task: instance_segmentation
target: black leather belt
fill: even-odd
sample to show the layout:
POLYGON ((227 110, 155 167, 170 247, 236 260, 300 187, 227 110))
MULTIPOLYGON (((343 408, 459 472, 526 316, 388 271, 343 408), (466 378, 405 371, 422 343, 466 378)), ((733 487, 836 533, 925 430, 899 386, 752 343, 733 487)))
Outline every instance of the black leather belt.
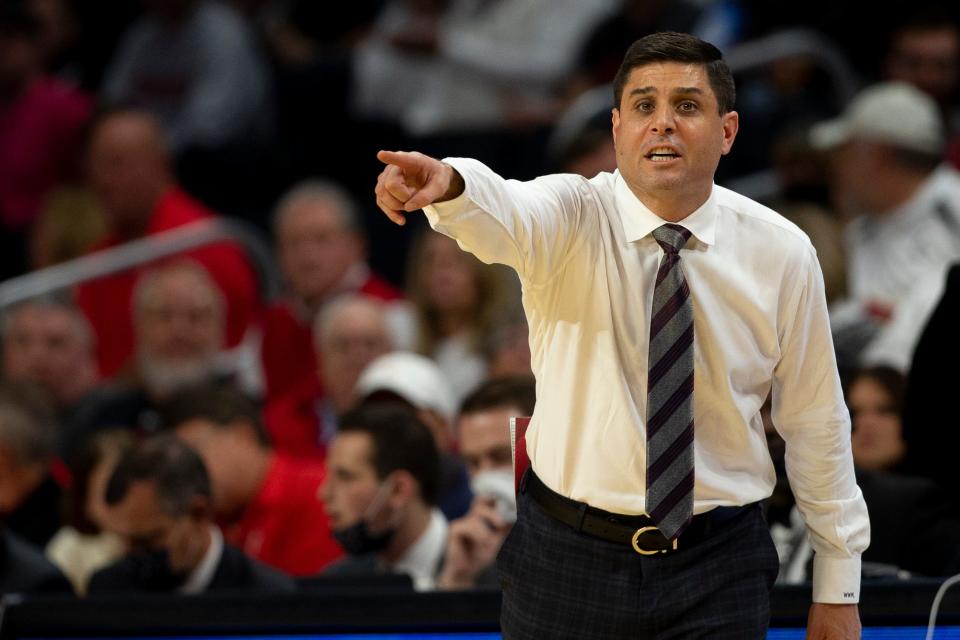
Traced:
POLYGON ((532 469, 528 469, 522 481, 521 491, 527 493, 546 514, 582 533, 605 540, 626 545, 642 555, 650 555, 672 552, 695 545, 721 526, 758 505, 754 503, 745 506, 717 507, 707 512, 694 516, 690 524, 676 540, 670 541, 658 529, 652 519, 647 516, 633 516, 611 513, 567 498, 551 490, 533 473, 532 469))

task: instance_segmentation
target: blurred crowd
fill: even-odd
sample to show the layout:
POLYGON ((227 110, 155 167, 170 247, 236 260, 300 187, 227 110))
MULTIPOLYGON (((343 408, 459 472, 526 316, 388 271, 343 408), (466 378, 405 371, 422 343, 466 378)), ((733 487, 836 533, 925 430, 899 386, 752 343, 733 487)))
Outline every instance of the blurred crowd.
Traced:
MULTIPOLYGON (((852 426, 853 459, 873 524, 864 577, 942 576, 960 571, 960 478, 954 471, 960 436, 949 405, 960 348, 960 13, 951 3, 896 2, 880 13, 868 2, 763 3, 756 0, 362 0, 336 7, 309 0, 0 0, 0 591, 89 593, 304 589, 316 584, 373 584, 399 577, 416 590, 496 587, 496 553, 516 517, 509 418, 531 415, 537 397, 519 282, 510 270, 480 262, 415 217, 401 230, 377 213, 373 195, 379 148, 421 150, 434 156, 475 156, 506 177, 525 179, 557 170, 591 176, 616 169, 610 128, 611 80, 629 43, 653 30, 686 30, 720 46, 737 75, 741 133, 717 180, 770 206, 806 231, 818 251, 852 426), (240 240, 220 240, 61 287, 43 274, 77 269, 75 260, 163 242, 176 229, 225 220, 243 223, 270 251, 258 255, 240 240)), ((768 419, 767 437, 779 486, 766 507, 786 583, 807 581, 813 556, 788 483, 782 442, 768 419)))

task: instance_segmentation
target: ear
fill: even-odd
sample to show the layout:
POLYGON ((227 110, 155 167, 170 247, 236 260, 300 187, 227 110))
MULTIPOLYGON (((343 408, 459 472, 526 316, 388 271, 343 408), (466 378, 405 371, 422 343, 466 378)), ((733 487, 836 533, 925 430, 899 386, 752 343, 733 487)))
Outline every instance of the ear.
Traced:
POLYGON ((620 123, 620 114, 618 108, 614 107, 611 112, 612 116, 612 132, 615 146, 616 146, 620 123))
POLYGON ((197 495, 192 498, 188 510, 188 515, 193 522, 197 523, 205 523, 213 519, 213 514, 211 502, 207 497, 197 495))
POLYGON ((739 125, 739 115, 736 111, 732 111, 721 116, 723 140, 721 148, 721 155, 726 155, 730 152, 738 131, 739 125))
POLYGON ((395 506, 400 506, 408 504, 420 497, 420 493, 419 484, 411 473, 403 469, 393 471, 392 478, 392 487, 389 499, 389 502, 395 506))

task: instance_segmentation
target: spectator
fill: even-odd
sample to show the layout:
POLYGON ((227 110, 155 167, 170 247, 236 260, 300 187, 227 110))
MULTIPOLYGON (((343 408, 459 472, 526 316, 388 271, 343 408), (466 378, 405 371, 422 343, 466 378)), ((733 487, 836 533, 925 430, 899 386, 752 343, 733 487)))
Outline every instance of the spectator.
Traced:
POLYGON ((456 408, 456 403, 451 389, 441 370, 430 359, 408 352, 392 352, 375 359, 363 370, 356 384, 355 397, 362 402, 388 400, 400 401, 418 413, 418 417, 431 430, 440 451, 449 450, 453 444, 452 423, 456 408))
POLYGON ((888 80, 910 83, 935 99, 944 111, 945 115, 958 106, 956 102, 960 88, 960 28, 949 13, 941 8, 926 7, 898 21, 891 36, 884 64, 884 75, 888 80))
POLYGON ((948 159, 960 170, 960 27, 955 18, 941 7, 924 7, 913 14, 899 20, 890 38, 885 61, 885 77, 891 80, 910 83, 936 100, 945 119, 948 133, 948 159))
POLYGON ((362 373, 356 385, 356 396, 361 403, 376 402, 399 403, 415 413, 420 421, 428 427, 433 435, 440 452, 441 476, 437 502, 444 515, 449 519, 460 517, 468 511, 472 497, 465 466, 460 458, 452 453, 453 443, 452 424, 456 408, 455 399, 442 371, 428 358, 408 352, 393 352, 375 359, 362 373))
POLYGON ((855 466, 859 469, 877 471, 896 471, 901 467, 906 453, 906 446, 903 439, 901 417, 906 381, 905 377, 898 371, 889 367, 879 366, 863 369, 854 375, 847 388, 847 400, 852 422, 852 449, 855 466))
POLYGON ((25 542, 0 523, 0 594, 68 594, 73 593, 70 584, 57 567, 44 557, 42 552, 25 542))
POLYGON ((96 434, 87 441, 70 466, 72 481, 65 494, 64 524, 47 546, 46 554, 65 574, 78 594, 85 595, 91 574, 121 558, 124 552, 122 542, 116 535, 103 531, 101 525, 106 507, 104 496, 107 482, 117 462, 132 446, 133 438, 127 429, 115 429, 96 434))
MULTIPOLYGON (((95 124, 91 133, 88 154, 92 184, 108 218, 111 232, 95 249, 113 248, 125 242, 155 235, 197 221, 214 219, 213 214, 177 186, 173 176, 170 157, 157 121, 145 112, 123 110, 106 114, 95 124)), ((134 337, 130 313, 132 293, 138 278, 145 268, 141 267, 104 277, 81 285, 77 292, 78 303, 90 320, 98 339, 98 357, 101 373, 109 378, 116 375, 128 362, 133 353, 134 337)), ((256 283, 252 268, 238 247, 224 242, 186 252, 208 271, 223 293, 227 304, 226 346, 233 348, 241 342, 258 306, 256 283)))
POLYGON ((43 549, 60 526, 60 509, 61 489, 54 475, 54 466, 57 449, 58 425, 55 416, 51 410, 48 396, 40 389, 28 384, 7 383, 0 388, 0 519, 10 531, 37 548, 43 549))
MULTIPOLYGON (((901 570, 929 576, 951 575, 960 569, 960 552, 956 543, 960 536, 960 512, 948 492, 928 478, 904 474, 907 450, 901 429, 901 415, 906 381, 901 373, 889 367, 878 366, 863 369, 854 374, 846 388, 846 396, 852 419, 852 446, 858 484, 861 488, 871 519, 872 543, 863 556, 865 577, 890 575, 892 571, 901 570), (915 524, 907 531, 897 524, 905 520, 915 524)), ((773 495, 778 513, 767 512, 781 558, 781 582, 796 583, 810 579, 813 553, 790 491, 779 491, 773 495)), ((779 475, 784 463, 782 441, 773 436, 770 449, 779 475)))
POLYGON ((498 582, 494 564, 497 553, 516 520, 515 482, 509 424, 512 417, 532 416, 535 403, 535 381, 532 376, 518 377, 491 379, 466 398, 459 413, 458 426, 460 453, 466 462, 475 499, 467 515, 451 522, 444 565, 437 584, 444 589, 466 589, 481 585, 496 586, 498 582))
MULTIPOLYGON (((451 3, 443 19, 429 24, 434 32, 415 39, 394 39, 391 43, 396 55, 408 55, 410 50, 430 53, 427 80, 400 112, 401 122, 408 131, 418 136, 481 130, 489 132, 507 126, 520 128, 549 121, 555 115, 557 87, 571 69, 577 49, 591 27, 609 11, 613 2, 605 0, 502 0, 494 3, 460 0, 451 3)), ((366 110, 373 108, 376 97, 404 91, 403 82, 410 74, 390 74, 395 65, 386 69, 357 65, 362 72, 356 79, 357 91, 356 105, 366 110)))
POLYGON ((187 260, 165 264, 143 275, 133 294, 133 313, 136 337, 135 358, 127 376, 86 402, 77 412, 70 426, 65 450, 69 457, 89 435, 102 428, 123 427, 144 432, 154 431, 160 427, 159 410, 178 388, 225 378, 218 359, 224 338, 225 304, 221 293, 205 269, 187 260))
POLYGON ((410 574, 416 590, 432 590, 442 561, 447 535, 447 521, 435 506, 439 465, 436 445, 428 429, 410 412, 396 407, 368 405, 344 415, 337 435, 333 441, 328 459, 329 474, 323 488, 323 494, 334 535, 351 556, 329 567, 326 574, 350 576, 392 572, 410 574))
POLYGON ((330 302, 314 320, 314 337, 311 341, 317 353, 316 359, 320 362, 320 371, 303 379, 300 384, 278 400, 271 402, 266 408, 266 424, 272 440, 277 450, 293 456, 322 458, 337 429, 338 418, 357 402, 356 385, 361 374, 372 361, 392 350, 393 345, 383 304, 379 301, 364 295, 347 295, 330 302))
POLYGON ((224 543, 222 535, 214 523, 210 482, 202 461, 196 453, 173 437, 159 436, 139 444, 119 461, 108 482, 105 497, 107 507, 104 514, 104 527, 124 539, 128 554, 121 560, 95 573, 88 588, 91 594, 114 592, 144 592, 194 594, 220 591, 279 592, 291 591, 294 587, 291 579, 251 559, 238 550, 224 543))
POLYGON ((242 147, 252 140, 266 141, 271 133, 270 79, 252 30, 228 4, 203 0, 151 0, 145 3, 146 12, 132 24, 124 35, 105 75, 102 88, 103 97, 109 105, 130 105, 148 110, 158 118, 176 154, 193 147, 208 148, 242 147))
POLYGON ((960 174, 940 162, 943 149, 943 129, 939 112, 931 97, 904 83, 886 83, 872 86, 857 96, 840 118, 815 126, 811 132, 815 146, 832 150, 832 188, 838 210, 854 217, 847 228, 848 300, 833 307, 831 318, 839 352, 854 352, 844 356, 846 367, 862 364, 888 364, 905 371, 916 339, 938 296, 941 280, 948 264, 960 255, 960 174), (858 354, 864 341, 868 350, 858 354))
POLYGON ((42 386, 52 397, 60 415, 66 417, 88 393, 96 387, 99 379, 95 356, 95 345, 92 331, 84 315, 73 304, 51 299, 33 299, 17 305, 7 315, 3 333, 3 377, 8 380, 25 380, 42 386))
POLYGON ((294 576, 314 575, 343 554, 330 535, 327 517, 320 495, 320 487, 326 474, 324 466, 319 462, 297 459, 272 449, 262 423, 258 407, 240 392, 227 387, 198 387, 176 395, 165 413, 166 424, 175 429, 177 435, 201 456, 211 478, 214 515, 224 530, 226 541, 256 560, 294 576))
POLYGON ((317 363, 312 337, 313 320, 322 307, 337 295, 357 293, 388 301, 400 300, 401 293, 370 270, 365 260, 365 243, 359 210, 346 192, 331 182, 308 180, 295 186, 284 195, 276 207, 274 223, 278 261, 288 285, 288 295, 267 309, 263 325, 262 359, 268 400, 278 398, 304 378, 315 375, 317 363))
POLYGON ((461 406, 457 424, 459 450, 472 479, 480 474, 492 471, 509 471, 512 479, 513 464, 509 424, 512 417, 528 417, 532 415, 536 400, 536 384, 532 375, 506 377, 489 380, 467 397, 461 406))
POLYGON ((44 196, 58 183, 77 176, 80 158, 81 134, 91 110, 91 98, 44 72, 38 22, 28 13, 12 3, 4 3, 0 13, 0 255, 0 280, 22 273, 27 267, 26 242, 31 224, 40 210, 44 196))
POLYGON ((427 231, 412 252, 408 270, 408 292, 415 309, 417 327, 416 350, 436 361, 454 392, 457 402, 474 389, 486 376, 486 365, 481 353, 481 340, 490 333, 499 316, 508 311, 507 275, 498 267, 485 265, 474 257, 460 250, 454 240, 434 231, 427 231))

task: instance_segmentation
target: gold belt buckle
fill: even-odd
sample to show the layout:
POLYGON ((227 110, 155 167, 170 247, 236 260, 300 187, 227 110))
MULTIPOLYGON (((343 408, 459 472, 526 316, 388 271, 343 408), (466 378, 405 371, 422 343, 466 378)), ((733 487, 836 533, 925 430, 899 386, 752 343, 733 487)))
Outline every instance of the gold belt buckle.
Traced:
MULTIPOLYGON (((639 529, 635 532, 632 538, 632 547, 638 554, 645 555, 654 555, 658 553, 666 553, 668 549, 650 550, 642 549, 639 545, 639 537, 646 532, 651 531, 659 531, 658 527, 654 526, 648 526, 639 529)), ((672 550, 677 550, 677 539, 673 539, 672 544, 672 550)))

